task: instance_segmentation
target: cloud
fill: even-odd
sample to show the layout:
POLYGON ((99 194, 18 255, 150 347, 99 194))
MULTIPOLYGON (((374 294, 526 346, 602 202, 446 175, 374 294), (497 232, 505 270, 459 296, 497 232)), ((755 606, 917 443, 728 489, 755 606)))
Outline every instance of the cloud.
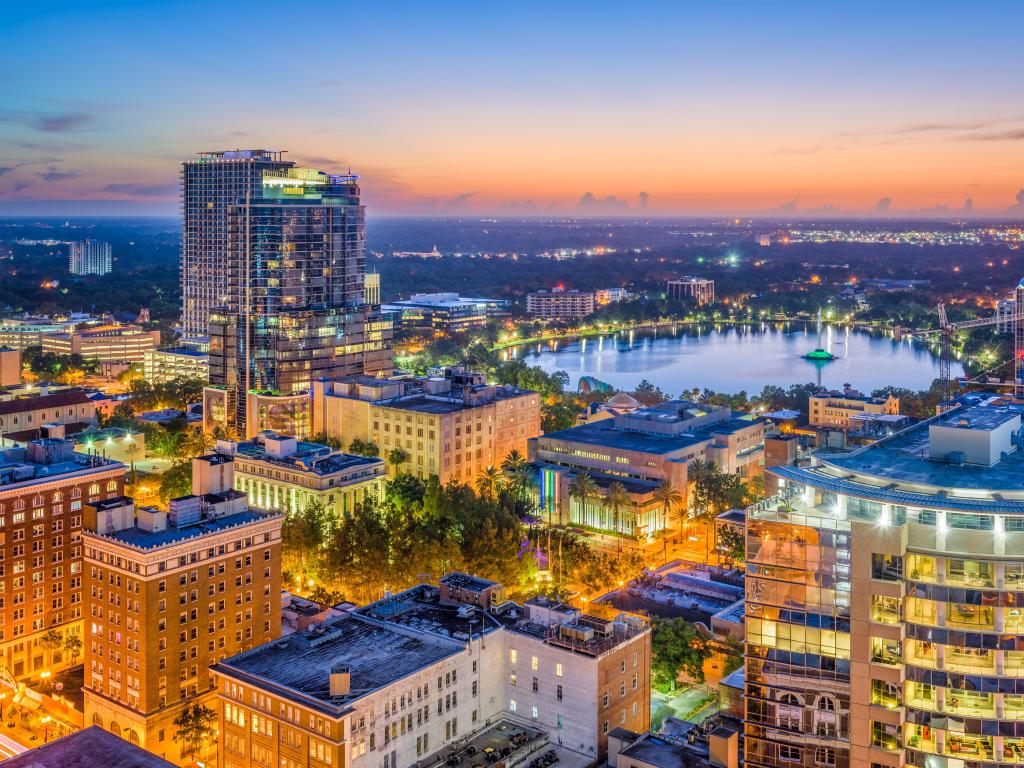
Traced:
POLYGON ((142 184, 141 183, 112 183, 103 187, 101 191, 134 196, 147 197, 151 197, 174 195, 178 193, 178 186, 174 184, 142 184))
POLYGON ((886 196, 878 200, 874 207, 874 212, 880 214, 886 214, 890 213, 893 200, 891 197, 886 196))
POLYGON ((957 138, 961 141, 984 142, 1020 141, 1024 140, 1024 129, 1013 129, 1003 131, 984 133, 967 134, 957 138))
POLYGON ((48 170, 35 174, 41 179, 48 183, 60 182, 74 178, 80 175, 77 170, 62 171, 52 165, 48 170))
POLYGON ((14 170, 18 166, 0 166, 0 177, 7 173, 14 170))
POLYGON ((37 117, 36 124, 39 129, 45 132, 61 133, 78 130, 91 122, 94 116, 84 112, 72 112, 62 114, 37 117))
POLYGON ((496 212, 501 214, 510 215, 527 215, 539 212, 540 208, 532 199, 522 201, 510 201, 503 204, 498 207, 496 212))
POLYGON ((797 209, 797 202, 794 200, 783 203, 775 208, 770 209, 771 212, 786 213, 794 213, 797 209))
POLYGON ((443 213, 460 213, 469 212, 471 209, 467 202, 480 193, 475 191, 473 192, 465 192, 447 200, 440 206, 439 211, 443 213))
POLYGON ((970 214, 973 210, 973 198, 966 198, 963 203, 960 211, 966 214, 970 214))
POLYGON ((1007 211, 1011 213, 1019 213, 1024 214, 1024 187, 1017 192, 1015 204, 1009 207, 1007 211))
POLYGON ((629 206, 627 202, 614 195, 609 195, 604 198, 597 198, 591 192, 587 192, 581 198, 576 206, 576 210, 581 213, 588 214, 600 214, 621 213, 629 210, 629 206))

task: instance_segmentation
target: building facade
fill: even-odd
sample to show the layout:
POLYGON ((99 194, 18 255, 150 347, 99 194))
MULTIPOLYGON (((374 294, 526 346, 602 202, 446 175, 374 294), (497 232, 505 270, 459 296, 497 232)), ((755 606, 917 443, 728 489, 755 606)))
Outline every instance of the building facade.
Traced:
POLYGON ((76 275, 103 275, 112 272, 112 251, 110 243, 87 239, 85 241, 70 242, 69 257, 69 271, 76 275))
POLYGON ((60 355, 81 355, 84 359, 102 362, 142 362, 146 352, 156 350, 160 343, 160 331, 148 331, 139 326, 131 325, 111 324, 107 325, 94 326, 64 333, 48 334, 41 338, 42 352, 60 355))
POLYGON ((402 327, 419 329, 442 334, 458 333, 471 329, 485 326, 490 318, 507 314, 509 309, 508 300, 462 297, 458 293, 446 292, 447 293, 413 294, 409 299, 392 302, 383 307, 382 311, 395 315, 402 327))
POLYGON ((349 513, 359 504, 371 497, 384 499, 385 460, 336 451, 325 445, 298 441, 294 438, 264 433, 249 441, 233 443, 222 442, 217 448, 234 457, 234 488, 246 495, 250 504, 256 507, 289 513, 304 510, 310 503, 318 503, 337 516, 349 513))
POLYGON ((315 382, 313 389, 313 432, 337 439, 347 446, 355 439, 376 445, 380 456, 389 460, 390 471, 400 471, 424 478, 437 474, 443 484, 453 480, 471 484, 488 467, 498 467, 514 449, 525 457, 529 439, 540 434, 540 396, 535 392, 487 384, 484 376, 459 368, 447 369, 443 376, 406 380, 386 380, 357 377, 315 382), (390 462, 393 450, 403 461, 390 462))
POLYGON ((209 354, 189 348, 179 348, 177 349, 158 349, 146 351, 143 358, 143 378, 152 384, 164 383, 180 379, 194 379, 209 380, 209 354))
POLYGON ((78 424, 85 425, 95 424, 97 408, 94 402, 87 393, 78 388, 65 391, 31 397, 8 400, 0 402, 0 435, 39 428, 47 424, 70 425, 78 424))
POLYGON ((81 633, 86 590, 82 582, 82 536, 83 505, 121 495, 124 487, 125 465, 98 457, 75 454, 71 442, 55 439, 35 440, 25 447, 7 449, 0 456, 0 600, 0 664, 15 678, 31 677, 37 683, 39 674, 70 663, 69 652, 47 647, 41 638, 54 628, 64 636, 81 633))
POLYGON ((188 746, 175 738, 174 718, 186 707, 197 702, 211 703, 215 683, 209 667, 220 659, 273 640, 280 635, 280 545, 281 515, 248 509, 243 495, 233 490, 231 458, 209 455, 193 460, 193 495, 171 500, 169 513, 155 508, 135 508, 133 500, 120 496, 88 505, 83 538, 88 616, 85 623, 85 724, 99 726, 180 766, 203 756, 188 754, 188 746))
POLYGON ((1024 747, 1024 654, 1019 641, 1023 621, 1019 607, 1024 576, 1024 457, 1021 451, 1021 405, 998 395, 974 393, 959 398, 953 410, 851 453, 816 453, 812 465, 769 469, 783 483, 780 494, 747 510, 746 691, 746 764, 752 766, 976 766, 1016 764, 1024 747))
POLYGON ((852 390, 823 392, 809 397, 808 423, 812 426, 850 430, 854 428, 856 418, 865 415, 899 415, 900 409, 899 399, 890 395, 884 398, 871 397, 852 390))
POLYGON ((251 423, 248 394, 288 398, 307 393, 313 378, 356 374, 391 375, 390 323, 382 319, 378 310, 365 302, 365 223, 356 176, 333 175, 288 164, 284 168, 262 169, 259 185, 224 210, 227 281, 223 301, 209 310, 210 384, 224 392, 226 425, 249 437, 272 425, 251 423))
POLYGON ((678 300, 695 301, 699 306, 715 302, 715 283, 712 279, 688 276, 679 279, 669 280, 666 289, 668 298, 678 300))
POLYGON ((596 761, 605 754, 609 731, 620 724, 642 731, 650 726, 650 630, 641 619, 623 616, 608 622, 561 605, 540 601, 519 605, 505 600, 502 585, 462 574, 449 574, 435 587, 424 584, 216 664, 223 735, 218 763, 223 768, 262 765, 313 768, 327 766, 400 768, 433 764, 444 747, 468 742, 475 733, 497 723, 523 724, 546 733, 550 743, 596 761))
POLYGON ((527 294, 527 314, 541 319, 558 320, 568 320, 584 318, 594 313, 596 302, 594 293, 575 290, 554 289, 550 291, 540 291, 527 294))
POLYGON ((724 472, 749 477, 761 472, 764 464, 765 420, 746 414, 733 414, 731 409, 681 401, 670 401, 653 407, 628 410, 572 428, 539 436, 529 442, 529 459, 540 469, 539 502, 542 517, 561 524, 569 523, 619 532, 631 536, 648 537, 675 524, 656 494, 662 481, 671 484, 684 499, 674 513, 685 512, 688 483, 688 465, 696 459, 713 462, 724 472), (615 482, 625 486, 631 503, 616 511, 607 503, 608 490, 615 482), (585 472, 597 485, 598 495, 585 499, 576 497, 573 481, 585 472))

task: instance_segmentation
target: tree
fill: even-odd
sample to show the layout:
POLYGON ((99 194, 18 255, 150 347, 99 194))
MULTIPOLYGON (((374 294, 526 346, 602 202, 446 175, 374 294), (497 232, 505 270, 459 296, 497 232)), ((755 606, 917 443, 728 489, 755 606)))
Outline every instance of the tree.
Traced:
POLYGON ((215 447, 215 440, 212 434, 200 429, 194 429, 184 440, 182 446, 182 450, 188 455, 192 457, 204 455, 210 452, 215 447))
POLYGON ((371 442, 365 442, 357 438, 353 438, 347 449, 349 453, 370 457, 379 457, 379 449, 377 445, 371 442))
POLYGON ((476 483, 476 487, 479 494, 484 497, 492 499, 496 497, 502 484, 503 475, 500 471, 492 466, 489 466, 479 474, 476 483))
POLYGON ((74 665, 77 658, 81 652, 83 646, 83 642, 81 638, 77 633, 69 631, 64 639, 64 649, 70 656, 72 665, 74 665))
POLYGON ((393 471, 397 472, 399 467, 407 462, 408 456, 404 450, 396 447, 389 452, 387 457, 387 461, 392 467, 393 471))
POLYGON ((721 552, 728 558, 734 561, 743 562, 745 558, 745 538, 742 532, 738 529, 730 525, 726 525, 719 530, 717 536, 717 548, 721 552))
MULTIPOLYGON (((661 504, 663 508, 665 517, 665 528, 667 529, 673 508, 679 507, 683 503, 684 499, 683 495, 679 492, 668 478, 664 478, 658 485, 654 492, 654 499, 661 504)), ((684 518, 680 514, 680 537, 682 537, 682 522, 684 518)))
MULTIPOLYGON (((620 532, 620 518, 621 510, 625 507, 632 504, 632 499, 626 487, 620 481, 614 481, 609 486, 604 499, 604 503, 606 507, 612 510, 613 525, 613 529, 618 535, 620 532)), ((620 548, 620 539, 617 535, 617 548, 620 548)))
POLYGON ((215 711, 198 702, 191 706, 186 706, 172 722, 175 728, 174 741, 183 742, 188 746, 187 755, 192 756, 202 747, 203 743, 215 733, 216 715, 215 711))
POLYGON ((192 489, 192 466, 191 461, 180 461, 173 464, 160 478, 160 497, 164 501, 190 494, 192 489))
POLYGON ((62 632, 55 628, 51 628, 44 633, 40 640, 40 644, 51 653, 51 662, 52 664, 53 654, 63 649, 64 645, 64 637, 62 632))
POLYGON ((322 570, 322 554, 329 536, 332 525, 330 511, 318 500, 313 500, 302 509, 288 512, 282 525, 282 559, 286 569, 297 579, 301 587, 305 588, 311 580, 315 580, 322 570))
POLYGON ((674 689, 679 673, 683 672, 693 680, 699 683, 704 683, 703 664, 712 651, 709 641, 693 624, 681 618, 655 621, 653 627, 651 672, 656 684, 674 689))
POLYGON ((569 488, 569 497, 573 499, 580 505, 585 519, 586 516, 588 502, 596 497, 598 493, 598 488, 596 483, 587 471, 582 471, 571 480, 569 488))

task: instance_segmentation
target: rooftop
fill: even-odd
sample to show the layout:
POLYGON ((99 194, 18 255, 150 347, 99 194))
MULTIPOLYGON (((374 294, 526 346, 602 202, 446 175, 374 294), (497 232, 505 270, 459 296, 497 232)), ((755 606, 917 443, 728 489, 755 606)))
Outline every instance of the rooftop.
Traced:
POLYGON ((107 534, 91 533, 141 550, 150 550, 198 537, 222 532, 234 528, 274 517, 277 513, 270 513, 257 510, 248 509, 243 511, 221 517, 201 519, 198 523, 178 528, 171 526, 159 531, 147 531, 136 526, 107 534))
POLYGON ((71 390, 48 395, 43 395, 0 402, 0 415, 19 414, 38 410, 91 403, 89 395, 84 390, 71 390))
POLYGON ((306 441, 297 441, 295 453, 278 457, 268 452, 266 446, 254 440, 236 443, 234 450, 237 457, 264 462, 277 466, 314 474, 324 476, 346 471, 358 467, 369 467, 373 465, 383 465, 383 459, 339 452, 325 445, 306 441))
POLYGON ((97 726, 91 726, 3 761, 4 768, 109 768, 114 765, 120 768, 173 768, 173 764, 97 726))
POLYGON ((679 451, 707 440, 708 435, 696 436, 688 433, 673 435, 618 429, 611 420, 602 420, 555 432, 540 436, 539 441, 552 440, 575 442, 597 446, 606 446, 631 451, 656 454, 666 454, 679 451))

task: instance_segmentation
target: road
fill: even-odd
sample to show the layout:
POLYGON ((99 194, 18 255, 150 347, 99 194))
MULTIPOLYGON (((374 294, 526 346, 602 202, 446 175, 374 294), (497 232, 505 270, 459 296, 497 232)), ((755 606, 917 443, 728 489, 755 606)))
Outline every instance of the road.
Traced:
POLYGON ((27 751, 28 749, 4 734, 0 733, 0 758, 5 759, 18 755, 27 751))

